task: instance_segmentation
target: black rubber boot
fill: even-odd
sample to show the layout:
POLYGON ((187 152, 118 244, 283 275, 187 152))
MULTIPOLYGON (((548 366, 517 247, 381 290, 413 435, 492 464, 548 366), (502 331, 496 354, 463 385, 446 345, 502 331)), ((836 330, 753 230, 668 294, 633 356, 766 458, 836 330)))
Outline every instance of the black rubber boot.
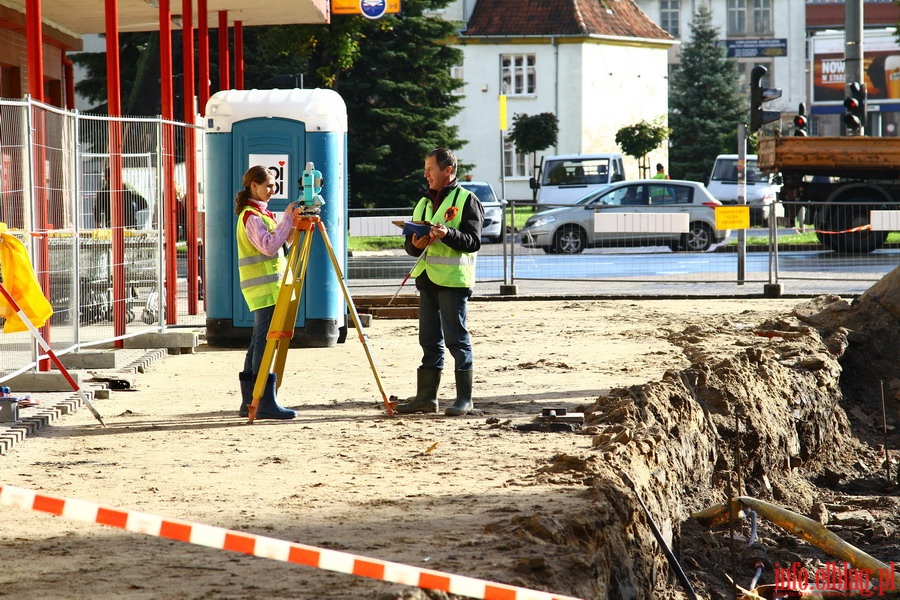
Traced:
POLYGON ((445 410, 445 415, 452 416, 461 416, 470 412, 474 409, 472 398, 473 376, 473 370, 466 371, 455 371, 456 390, 457 396, 455 402, 445 410))
POLYGON ((274 373, 269 373, 263 395, 260 400, 255 418, 260 419, 291 419, 296 417, 296 411, 292 409, 284 408, 277 403, 276 396, 276 381, 277 375, 274 373))
POLYGON ((242 400, 239 412, 239 417, 248 417, 248 411, 249 407, 252 403, 252 394, 255 381, 255 377, 250 372, 240 372, 239 377, 242 400))
POLYGON ((409 399, 404 403, 396 405, 396 411, 401 414, 406 414, 419 412, 430 413, 434 413, 438 412, 438 403, 437 394, 440 383, 442 370, 438 369, 433 369, 419 368, 417 371, 417 389, 416 396, 409 399))

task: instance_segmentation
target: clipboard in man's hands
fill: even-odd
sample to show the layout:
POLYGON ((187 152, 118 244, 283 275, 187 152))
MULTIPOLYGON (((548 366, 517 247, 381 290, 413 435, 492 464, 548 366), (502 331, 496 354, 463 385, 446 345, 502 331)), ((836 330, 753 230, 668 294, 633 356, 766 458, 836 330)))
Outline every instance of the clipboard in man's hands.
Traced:
POLYGON ((433 225, 427 221, 402 221, 396 220, 392 223, 401 228, 404 235, 409 235, 414 234, 419 237, 423 237, 429 234, 433 225))

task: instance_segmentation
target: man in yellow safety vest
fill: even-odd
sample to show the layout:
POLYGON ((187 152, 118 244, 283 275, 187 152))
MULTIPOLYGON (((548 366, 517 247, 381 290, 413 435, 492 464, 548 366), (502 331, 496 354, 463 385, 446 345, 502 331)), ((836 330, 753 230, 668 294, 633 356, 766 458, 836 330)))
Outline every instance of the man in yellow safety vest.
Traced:
POLYGON ((440 147, 429 153, 425 159, 424 174, 430 188, 414 207, 413 220, 431 223, 429 233, 420 236, 413 233, 406 236, 405 249, 408 254, 421 258, 411 273, 419 293, 419 342, 423 351, 423 359, 417 371, 417 395, 396 406, 398 413, 438 413, 437 395, 444 363, 444 348, 449 351, 454 361, 456 389, 456 400, 444 411, 447 416, 462 416, 473 410, 472 390, 473 382, 473 354, 470 335, 467 326, 467 304, 474 288, 476 252, 480 249, 484 208, 475 195, 459 186, 457 179, 457 159, 452 151, 440 147))

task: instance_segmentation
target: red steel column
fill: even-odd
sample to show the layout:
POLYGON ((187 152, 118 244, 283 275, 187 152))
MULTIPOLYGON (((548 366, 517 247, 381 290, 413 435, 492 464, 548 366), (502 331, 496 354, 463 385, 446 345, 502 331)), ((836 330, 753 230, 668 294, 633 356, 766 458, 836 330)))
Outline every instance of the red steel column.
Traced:
POLYGON ((228 26, 228 11, 219 11, 218 15, 219 25, 218 33, 219 47, 219 72, 220 90, 227 90, 231 88, 230 83, 229 37, 228 26))
POLYGON ((43 58, 42 11, 41 0, 26 0, 26 27, 29 93, 34 100, 43 101, 44 97, 43 90, 43 58))
MULTIPOLYGON (((185 222, 184 224, 188 253, 187 281, 188 285, 188 315, 198 315, 199 275, 197 231, 196 224, 196 204, 197 194, 195 129, 186 126, 184 134, 186 181, 184 203, 185 222)), ((196 121, 194 100, 194 38, 192 14, 192 0, 182 0, 183 32, 183 72, 184 122, 192 126, 196 121)))
POLYGON ((67 56, 63 55, 62 62, 65 81, 65 97, 64 108, 68 110, 75 110, 75 101, 74 64, 67 56))
POLYGON ((242 21, 235 21, 234 26, 235 70, 235 89, 244 90, 244 66, 243 43, 243 38, 242 21))
MULTIPOLYGON (((46 175, 44 166, 46 161, 45 142, 45 115, 43 109, 38 109, 32 105, 27 108, 34 114, 33 125, 33 151, 31 158, 34 196, 30 199, 34 210, 34 225, 43 233, 49 228, 46 175)), ((29 93, 34 100, 42 102, 44 98, 43 89, 43 53, 42 12, 41 0, 26 0, 26 28, 28 65, 29 93)), ((36 269, 39 282, 45 293, 50 296, 50 276, 49 241, 47 235, 42 235, 36 246, 36 269)), ((41 328, 42 337, 50 343, 50 327, 49 323, 41 328)), ((49 371, 50 363, 47 358, 38 363, 39 371, 49 371)))
POLYGON ((207 0, 198 0, 198 49, 199 53, 198 58, 199 65, 198 84, 198 113, 205 114, 206 105, 210 95, 210 71, 209 48, 209 38, 208 19, 207 0))
MULTIPOLYGON (((121 116, 121 96, 117 0, 105 0, 105 17, 108 111, 110 117, 108 146, 109 162, 110 215, 113 232, 111 239, 113 274, 113 314, 114 334, 117 336, 125 334, 126 317, 124 304, 125 292, 124 251, 124 216, 122 212, 123 200, 122 156, 123 146, 121 122, 117 118, 121 116)), ((123 342, 119 340, 114 343, 119 348, 123 347, 123 342)))
POLYGON ((177 208, 174 196, 175 172, 174 165, 175 155, 174 126, 171 122, 174 117, 171 13, 169 0, 159 0, 160 67, 162 103, 161 110, 162 116, 165 121, 162 125, 163 153, 162 161, 163 175, 161 192, 158 196, 162 203, 161 210, 164 237, 165 267, 165 322, 170 325, 177 321, 177 208))
POLYGON ((164 119, 172 120, 173 116, 173 79, 170 4, 170 0, 159 0, 159 27, 160 49, 160 72, 161 94, 161 114, 164 119))

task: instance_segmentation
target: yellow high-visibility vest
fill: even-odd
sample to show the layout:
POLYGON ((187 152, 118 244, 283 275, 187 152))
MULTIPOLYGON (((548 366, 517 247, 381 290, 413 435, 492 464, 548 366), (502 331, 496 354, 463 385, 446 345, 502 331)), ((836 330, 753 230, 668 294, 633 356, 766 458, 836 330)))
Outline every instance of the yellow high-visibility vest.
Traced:
MULTIPOLYGON (((475 283, 475 274, 476 254, 452 249, 439 239, 435 239, 431 246, 425 250, 426 256, 413 271, 411 275, 416 277, 425 271, 432 282, 441 286, 473 288, 475 283)), ((463 208, 471 192, 460 187, 458 187, 443 200, 436 213, 433 210, 433 201, 427 197, 421 198, 414 209, 413 220, 419 221, 424 220, 435 224, 442 223, 449 227, 458 229, 462 221, 463 208), (448 219, 450 207, 456 207, 455 215, 448 219)))
POLYGON ((270 232, 274 230, 277 225, 276 220, 253 206, 247 206, 239 213, 236 233, 240 284, 242 293, 247 304, 251 311, 275 305, 279 291, 281 278, 286 266, 286 260, 280 250, 275 256, 268 256, 260 252, 250 241, 245 228, 245 219, 249 216, 247 211, 255 213, 260 216, 270 232))

